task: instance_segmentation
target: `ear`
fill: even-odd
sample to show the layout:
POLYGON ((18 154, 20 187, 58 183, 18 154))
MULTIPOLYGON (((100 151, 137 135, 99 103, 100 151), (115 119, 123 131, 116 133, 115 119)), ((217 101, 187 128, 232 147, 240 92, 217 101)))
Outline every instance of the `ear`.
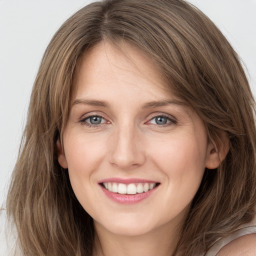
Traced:
POLYGON ((58 140, 56 144, 57 148, 58 157, 58 161, 61 167, 65 169, 69 168, 68 167, 67 161, 64 153, 64 150, 59 140, 58 140))
POLYGON ((221 132, 219 135, 218 139, 218 143, 216 143, 213 141, 209 141, 207 151, 206 168, 210 169, 214 169, 218 168, 221 163, 225 158, 228 153, 229 149, 229 140, 227 135, 225 132, 221 132))

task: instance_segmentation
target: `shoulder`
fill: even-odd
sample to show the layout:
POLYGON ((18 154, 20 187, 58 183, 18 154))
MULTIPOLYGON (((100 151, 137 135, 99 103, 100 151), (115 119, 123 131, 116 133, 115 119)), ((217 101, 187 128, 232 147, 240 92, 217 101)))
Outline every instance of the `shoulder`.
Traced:
POLYGON ((256 232, 255 234, 251 234, 245 235, 234 240, 222 248, 217 255, 218 256, 255 256, 256 254, 256 232))

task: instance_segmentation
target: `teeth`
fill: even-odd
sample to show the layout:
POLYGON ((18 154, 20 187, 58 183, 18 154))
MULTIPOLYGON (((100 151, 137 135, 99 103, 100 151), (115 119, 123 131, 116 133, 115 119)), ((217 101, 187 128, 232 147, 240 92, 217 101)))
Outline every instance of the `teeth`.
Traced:
POLYGON ((104 186, 107 190, 108 186, 108 183, 103 183, 104 186))
POLYGON ((118 193, 118 187, 116 183, 113 183, 112 186, 112 190, 111 191, 116 193, 117 191, 118 193))
POLYGON ((156 183, 132 183, 127 185, 122 183, 103 183, 104 188, 114 193, 125 194, 130 194, 130 195, 134 194, 138 194, 146 192, 156 187, 156 183))
MULTIPOLYGON (((149 184, 147 183, 145 183, 143 188, 144 192, 147 192, 149 189, 149 184)), ((153 183, 153 185, 154 185, 154 184, 153 183)))
MULTIPOLYGON (((127 189, 125 184, 121 184, 121 182, 118 186, 118 191, 116 191, 120 194, 126 194, 127 189)), ((113 192, 115 192, 114 190, 113 192)))
POLYGON ((142 184, 138 184, 137 187, 136 193, 137 192, 138 193, 142 193, 143 191, 144 193, 143 188, 142 184))
POLYGON ((136 194, 136 185, 134 184, 129 184, 127 187, 127 194, 136 194))

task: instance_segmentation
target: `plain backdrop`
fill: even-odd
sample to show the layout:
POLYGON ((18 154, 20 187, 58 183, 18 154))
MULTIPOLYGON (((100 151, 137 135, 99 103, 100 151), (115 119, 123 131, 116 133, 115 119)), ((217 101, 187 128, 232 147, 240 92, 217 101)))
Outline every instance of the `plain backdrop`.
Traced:
MULTIPOLYGON (((0 0, 0 123, 0 206, 4 204, 12 171, 17 157, 21 137, 26 121, 26 115, 31 91, 36 74, 44 51, 52 36, 63 22, 77 10, 91 2, 87 0, 39 0, 35 1, 31 0, 0 0)), ((211 18, 221 30, 231 43, 240 56, 247 73, 254 95, 256 94, 256 14, 256 0, 189 0, 211 18)))

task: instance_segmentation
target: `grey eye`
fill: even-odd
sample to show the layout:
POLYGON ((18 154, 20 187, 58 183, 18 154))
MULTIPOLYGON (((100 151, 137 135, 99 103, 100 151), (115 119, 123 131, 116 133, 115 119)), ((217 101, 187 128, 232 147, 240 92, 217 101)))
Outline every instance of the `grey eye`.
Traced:
POLYGON ((159 125, 164 125, 168 123, 169 120, 170 119, 164 116, 158 116, 153 119, 155 119, 155 123, 159 125))
POLYGON ((99 116, 93 116, 89 117, 85 120, 91 124, 96 125, 103 123, 102 122, 103 118, 99 116))

